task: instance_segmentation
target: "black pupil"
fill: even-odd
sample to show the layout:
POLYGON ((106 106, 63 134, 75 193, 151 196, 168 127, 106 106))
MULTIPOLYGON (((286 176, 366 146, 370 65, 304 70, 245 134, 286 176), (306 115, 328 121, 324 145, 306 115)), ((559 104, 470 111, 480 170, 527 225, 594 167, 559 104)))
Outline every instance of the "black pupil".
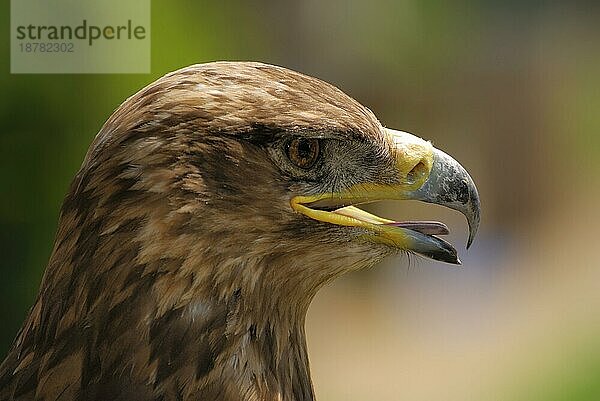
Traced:
POLYGON ((307 162, 305 161, 310 161, 311 158, 312 160, 313 154, 313 148, 312 143, 306 140, 300 140, 298 146, 298 155, 301 160, 307 162))

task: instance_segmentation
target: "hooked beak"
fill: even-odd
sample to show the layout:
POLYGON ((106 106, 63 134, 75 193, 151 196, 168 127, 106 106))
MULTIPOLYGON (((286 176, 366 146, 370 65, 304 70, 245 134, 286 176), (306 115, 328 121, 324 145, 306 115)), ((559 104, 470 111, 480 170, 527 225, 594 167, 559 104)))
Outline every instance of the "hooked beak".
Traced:
POLYGON ((466 217, 469 229, 469 235, 466 247, 468 249, 471 245, 475 237, 479 227, 480 221, 480 202, 478 192, 472 179, 466 170, 455 160, 441 150, 434 149, 434 162, 427 181, 417 190, 407 193, 407 199, 417 200, 429 203, 441 205, 460 212, 466 217))

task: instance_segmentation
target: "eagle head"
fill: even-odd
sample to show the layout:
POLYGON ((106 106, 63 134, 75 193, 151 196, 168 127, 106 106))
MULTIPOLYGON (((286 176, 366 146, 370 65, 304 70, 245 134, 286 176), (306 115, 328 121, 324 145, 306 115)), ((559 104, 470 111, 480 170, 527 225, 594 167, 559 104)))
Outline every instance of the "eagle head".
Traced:
POLYGON ((107 121, 94 140, 62 206, 56 243, 36 302, 1 372, 10 395, 37 394, 49 399, 61 393, 66 399, 156 399, 180 393, 183 399, 224 400, 313 399, 304 340, 304 317, 314 293, 324 284, 349 271, 369 267, 388 255, 406 251, 449 263, 459 263, 455 248, 437 236, 447 234, 446 226, 438 222, 393 221, 362 211, 359 205, 382 200, 419 200, 443 205, 462 212, 469 222, 471 243, 479 223, 479 198, 472 180, 461 165, 427 141, 407 133, 383 127, 371 111, 330 84, 284 68, 259 63, 219 62, 191 66, 163 76, 125 101, 107 121))

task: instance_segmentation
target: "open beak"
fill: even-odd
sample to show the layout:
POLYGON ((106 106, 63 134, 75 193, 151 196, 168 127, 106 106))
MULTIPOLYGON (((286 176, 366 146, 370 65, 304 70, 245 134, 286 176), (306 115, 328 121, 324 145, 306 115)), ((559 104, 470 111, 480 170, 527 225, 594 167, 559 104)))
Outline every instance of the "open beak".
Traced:
POLYGON ((441 205, 459 211, 466 217, 469 228, 468 248, 472 243, 478 230, 480 219, 480 205, 478 193, 473 181, 465 169, 455 160, 445 153, 435 148, 428 142, 408 133, 386 129, 387 135, 393 146, 398 179, 394 184, 366 183, 353 186, 343 192, 293 197, 290 203, 293 209, 313 219, 343 226, 358 227, 366 229, 365 239, 419 254, 432 259, 454 264, 460 264, 455 247, 437 236, 448 234, 448 229, 443 223, 426 221, 406 221, 402 222, 385 219, 366 212, 354 206, 361 204, 384 200, 416 200, 441 205))

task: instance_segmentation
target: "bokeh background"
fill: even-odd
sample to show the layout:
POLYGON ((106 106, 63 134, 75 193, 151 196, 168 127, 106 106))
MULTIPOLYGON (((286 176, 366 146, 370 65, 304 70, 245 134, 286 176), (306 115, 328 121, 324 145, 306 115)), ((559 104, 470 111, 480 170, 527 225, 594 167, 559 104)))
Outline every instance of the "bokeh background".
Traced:
MULTIPOLYGON (((152 73, 147 75, 9 75, 9 4, 5 1, 0 12, 0 23, 5 27, 0 60, 0 355, 4 355, 34 299, 52 245, 61 201, 95 133, 122 100, 166 72, 194 63, 216 60, 256 60, 282 65, 332 82, 373 110, 386 126, 413 132, 452 154, 470 171, 480 190, 483 210, 481 232, 469 253, 461 248, 462 268, 416 259, 394 258, 371 270, 347 276, 322 291, 312 304, 307 323, 310 356, 317 397, 322 400, 458 400, 594 401, 600 399, 600 272, 598 232, 600 225, 600 2, 460 1, 277 1, 171 1, 152 2, 152 73)), ((387 217, 441 219, 453 229, 452 242, 462 244, 466 241, 466 224, 457 213, 429 205, 387 202, 374 207, 387 217)))

